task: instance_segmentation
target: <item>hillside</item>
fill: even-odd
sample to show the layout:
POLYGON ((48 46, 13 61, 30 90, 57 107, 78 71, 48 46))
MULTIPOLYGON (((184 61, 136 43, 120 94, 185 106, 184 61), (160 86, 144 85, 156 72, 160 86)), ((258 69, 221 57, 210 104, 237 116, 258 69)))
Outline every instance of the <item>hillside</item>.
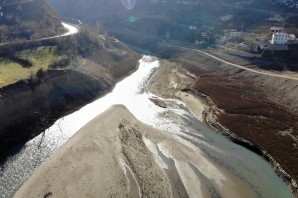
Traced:
POLYGON ((12 148, 27 141, 40 133, 58 118, 75 110, 109 91, 117 82, 136 68, 140 56, 121 43, 109 36, 98 37, 97 33, 85 27, 81 27, 79 33, 69 36, 38 40, 38 38, 50 37, 65 32, 56 10, 44 0, 38 0, 6 1, 0 0, 0 34, 1 38, 0 47, 0 108, 2 113, 0 117, 0 158, 12 148), (15 42, 22 40, 31 40, 32 38, 37 40, 25 42, 15 42), (13 41, 10 45, 1 45, 1 43, 13 41))
POLYGON ((0 119, 0 159, 12 148, 29 140, 39 134, 45 129, 53 124, 57 119, 78 109, 106 93, 111 90, 118 81, 136 69, 140 56, 132 51, 121 43, 114 40, 100 40, 99 46, 94 47, 87 41, 82 32, 75 36, 78 45, 77 49, 72 46, 70 38, 65 40, 61 39, 53 42, 54 46, 45 46, 35 47, 17 52, 11 57, 4 57, 0 58, 0 105, 1 112, 0 119), (77 57, 72 61, 72 54, 69 50, 76 51, 77 57), (33 64, 32 65, 24 66, 25 61, 33 64), (61 45, 66 42, 67 47, 61 45), (88 42, 86 45, 81 42, 88 42))
POLYGON ((62 25, 58 15, 54 8, 48 4, 47 0, 9 0, 11 1, 4 0, 0 0, 0 43, 19 40, 26 40, 42 38, 56 35, 64 31, 64 29, 62 25))
POLYGON ((200 36, 201 32, 209 31, 214 34, 213 39, 220 37, 225 29, 237 29, 239 32, 244 22, 243 31, 249 31, 264 24, 271 17, 273 13, 281 9, 269 0, 255 0, 247 2, 245 1, 223 0, 201 0, 175 1, 171 0, 165 1, 154 0, 138 1, 134 4, 129 4, 128 1, 118 1, 114 0, 110 1, 104 0, 99 1, 93 0, 86 1, 70 0, 50 0, 49 2, 58 9, 62 16, 80 19, 84 23, 89 23, 94 24, 98 21, 102 28, 113 34, 122 40, 137 45, 144 44, 141 42, 132 41, 142 36, 143 37, 171 40, 176 40, 194 43, 200 36), (224 21, 226 16, 232 16, 231 20, 224 21), (136 31, 136 35, 130 36, 136 31), (128 38, 133 36, 133 40, 128 38), (252 13, 254 17, 250 17, 252 13))

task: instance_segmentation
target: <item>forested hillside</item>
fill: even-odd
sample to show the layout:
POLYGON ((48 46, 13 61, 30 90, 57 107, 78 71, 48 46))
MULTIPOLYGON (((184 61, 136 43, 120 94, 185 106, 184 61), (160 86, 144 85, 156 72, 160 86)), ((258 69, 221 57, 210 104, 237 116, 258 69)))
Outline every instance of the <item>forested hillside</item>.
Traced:
MULTIPOLYGON (((128 37, 131 37, 135 40, 140 36, 148 36, 147 40, 153 38, 182 41, 194 43, 200 36, 200 32, 211 32, 214 40, 223 34, 223 30, 228 29, 233 29, 247 31, 259 26, 271 16, 273 11, 278 10, 277 6, 269 0, 238 1, 234 0, 194 0, 182 1, 170 0, 166 1, 154 0, 137 0, 133 1, 121 0, 88 0, 84 1, 76 0, 49 0, 50 3, 57 8, 62 16, 79 19, 84 23, 96 24, 98 21, 102 29, 106 30, 123 41, 127 41, 128 37), (251 16, 253 10, 258 10, 253 12, 254 17, 251 16)), ((132 44, 141 45, 141 42, 132 44)), ((132 43, 130 40, 128 43, 132 43)))
POLYGON ((49 5, 46 0, 0 0, 0 43, 19 40, 25 40, 42 38, 55 35, 64 31, 64 29, 62 25, 59 17, 57 13, 53 7, 49 5))

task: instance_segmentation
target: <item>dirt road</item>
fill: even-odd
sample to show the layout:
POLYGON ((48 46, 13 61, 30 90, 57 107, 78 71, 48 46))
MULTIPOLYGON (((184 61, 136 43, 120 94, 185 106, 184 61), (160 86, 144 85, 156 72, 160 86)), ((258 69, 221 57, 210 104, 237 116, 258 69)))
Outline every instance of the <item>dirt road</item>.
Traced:
POLYGON ((258 70, 250 68, 248 68, 244 66, 237 64, 229 62, 213 55, 207 52, 201 50, 184 47, 178 46, 173 46, 176 47, 183 49, 195 51, 205 55, 216 60, 232 66, 235 67, 258 74, 275 77, 285 79, 293 80, 298 81, 298 75, 297 77, 288 75, 289 74, 279 74, 263 70, 258 70))

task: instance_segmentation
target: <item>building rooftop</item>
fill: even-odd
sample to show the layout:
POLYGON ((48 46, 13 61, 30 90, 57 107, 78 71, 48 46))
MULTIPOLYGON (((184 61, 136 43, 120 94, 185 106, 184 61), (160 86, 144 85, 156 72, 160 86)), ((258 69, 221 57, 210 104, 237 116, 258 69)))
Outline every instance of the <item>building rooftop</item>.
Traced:
POLYGON ((276 36, 288 36, 289 34, 282 32, 278 32, 273 34, 276 36))
POLYGON ((292 39, 296 39, 296 36, 293 34, 289 34, 289 38, 292 39))

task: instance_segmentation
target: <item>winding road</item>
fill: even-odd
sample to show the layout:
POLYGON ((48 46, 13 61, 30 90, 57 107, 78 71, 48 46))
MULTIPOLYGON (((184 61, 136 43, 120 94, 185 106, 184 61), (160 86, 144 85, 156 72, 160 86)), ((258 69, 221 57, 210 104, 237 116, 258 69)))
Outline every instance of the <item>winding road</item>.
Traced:
POLYGON ((267 71, 264 70, 262 71, 250 68, 248 68, 244 66, 237 64, 229 62, 211 54, 207 52, 201 50, 184 47, 178 46, 174 46, 183 49, 195 51, 205 55, 216 60, 232 66, 235 67, 258 74, 274 77, 285 79, 298 81, 298 77, 291 76, 287 74, 277 74, 267 71))
MULTIPOLYGON (((62 26, 63 25, 66 30, 67 28, 67 32, 65 32, 65 33, 54 36, 43 38, 31 40, 27 40, 23 42, 37 41, 48 40, 55 38, 63 37, 73 35, 78 33, 79 32, 79 28, 76 27, 72 25, 62 22, 62 26)), ((0 47, 3 46, 10 44, 19 43, 23 43, 21 42, 8 42, 4 43, 0 43, 0 47)))
POLYGON ((65 23, 62 22, 62 24, 64 27, 65 28, 69 31, 61 35, 53 36, 55 37, 49 37, 52 38, 61 37, 77 34, 79 31, 80 30, 76 27, 72 25, 65 23))
MULTIPOLYGON (((171 45, 171 46, 180 48, 182 49, 195 51, 205 55, 216 60, 232 66, 241 69, 258 74, 274 77, 285 79, 298 81, 298 77, 287 75, 289 74, 278 74, 263 70, 263 71, 250 68, 224 60, 207 52, 201 50, 190 48, 175 45, 171 45)), ((44 38, 33 40, 31 41, 47 40, 55 38, 63 37, 73 35, 78 33, 80 29, 72 25, 65 23, 62 22, 62 24, 64 27, 64 28, 68 30, 67 32, 60 35, 44 38)), ((7 43, 1 43, 0 46, 4 46, 8 44, 12 44, 14 42, 9 42, 7 43)))

